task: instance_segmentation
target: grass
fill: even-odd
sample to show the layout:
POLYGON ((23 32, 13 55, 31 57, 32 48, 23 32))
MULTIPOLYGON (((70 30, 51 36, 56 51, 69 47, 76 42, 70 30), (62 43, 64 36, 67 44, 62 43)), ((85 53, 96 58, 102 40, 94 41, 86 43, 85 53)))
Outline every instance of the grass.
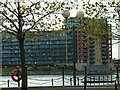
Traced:
POLYGON ((10 72, 14 70, 15 69, 17 68, 15 67, 4 67, 3 69, 2 67, 2 72, 6 73, 4 72, 10 72))
MULTIPOLYGON (((62 71, 62 66, 34 66, 29 69, 27 70, 30 71, 44 71, 42 72, 47 71, 52 71, 57 72, 62 71)), ((10 72, 14 70, 15 69, 17 68, 13 66, 8 66, 10 67, 2 67, 2 73, 10 72)), ((68 72, 73 70, 71 66, 67 67, 69 66, 65 66, 64 69, 67 73, 68 72)), ((30 67, 30 66, 29 65, 29 67, 30 67)))

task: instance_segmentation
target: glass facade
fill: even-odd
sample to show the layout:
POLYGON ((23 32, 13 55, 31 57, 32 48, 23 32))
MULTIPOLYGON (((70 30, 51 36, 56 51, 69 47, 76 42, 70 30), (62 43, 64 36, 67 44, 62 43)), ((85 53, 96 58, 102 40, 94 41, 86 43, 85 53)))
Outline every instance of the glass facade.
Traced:
MULTIPOLYGON (((25 51, 25 56, 26 64, 52 64, 69 63, 73 63, 73 37, 70 35, 62 35, 62 37, 60 33, 59 33, 56 35, 52 35, 52 32, 43 32, 43 35, 47 37, 38 36, 34 36, 36 37, 31 39, 33 40, 29 41, 26 41, 24 45, 25 51), (34 40, 35 38, 39 38, 38 40, 34 40)), ((7 34, 6 34, 3 39, 2 44, 3 42, 2 49, 3 47, 2 54, 3 52, 2 61, 3 65, 13 65, 20 64, 20 51, 18 45, 18 41, 13 37, 14 38, 10 37, 7 37, 11 35, 7 34)))

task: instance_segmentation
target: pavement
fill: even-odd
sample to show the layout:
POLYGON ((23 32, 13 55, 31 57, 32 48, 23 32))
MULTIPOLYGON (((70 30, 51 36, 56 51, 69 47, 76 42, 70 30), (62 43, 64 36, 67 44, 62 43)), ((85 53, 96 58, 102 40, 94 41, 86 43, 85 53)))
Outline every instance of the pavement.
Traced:
MULTIPOLYGON (((28 90, 85 90, 84 87, 29 87, 28 90)), ((120 90, 120 87, 119 87, 116 89, 114 88, 116 87, 86 87, 86 90, 116 90, 120 90)), ((15 87, 11 88, 12 87, 8 88, 3 88, 0 90, 21 90, 21 88, 13 88, 15 87)))

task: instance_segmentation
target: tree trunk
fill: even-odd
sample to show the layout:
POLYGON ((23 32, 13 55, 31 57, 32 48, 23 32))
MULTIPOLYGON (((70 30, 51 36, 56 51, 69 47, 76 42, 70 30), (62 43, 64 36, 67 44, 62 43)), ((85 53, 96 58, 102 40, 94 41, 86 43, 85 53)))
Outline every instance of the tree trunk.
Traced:
POLYGON ((22 89, 20 90, 27 90, 27 70, 25 64, 26 66, 25 62, 25 58, 24 45, 24 40, 20 39, 19 38, 19 42, 20 54, 21 65, 22 73, 22 89))

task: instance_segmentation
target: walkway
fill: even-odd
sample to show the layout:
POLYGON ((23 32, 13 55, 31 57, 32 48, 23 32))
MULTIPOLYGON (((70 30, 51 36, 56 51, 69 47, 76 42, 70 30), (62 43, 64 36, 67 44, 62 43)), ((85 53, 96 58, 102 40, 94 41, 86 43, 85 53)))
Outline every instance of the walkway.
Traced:
MULTIPOLYGON (((27 89, 30 90, 84 90, 84 88, 82 87, 36 87, 32 88, 33 87, 27 89)), ((87 87, 87 89, 85 90, 115 90, 115 88, 113 87, 87 87)), ((3 88, 0 90, 22 90, 19 88, 3 88)), ((120 86, 119 88, 116 90, 120 90, 120 86)))

